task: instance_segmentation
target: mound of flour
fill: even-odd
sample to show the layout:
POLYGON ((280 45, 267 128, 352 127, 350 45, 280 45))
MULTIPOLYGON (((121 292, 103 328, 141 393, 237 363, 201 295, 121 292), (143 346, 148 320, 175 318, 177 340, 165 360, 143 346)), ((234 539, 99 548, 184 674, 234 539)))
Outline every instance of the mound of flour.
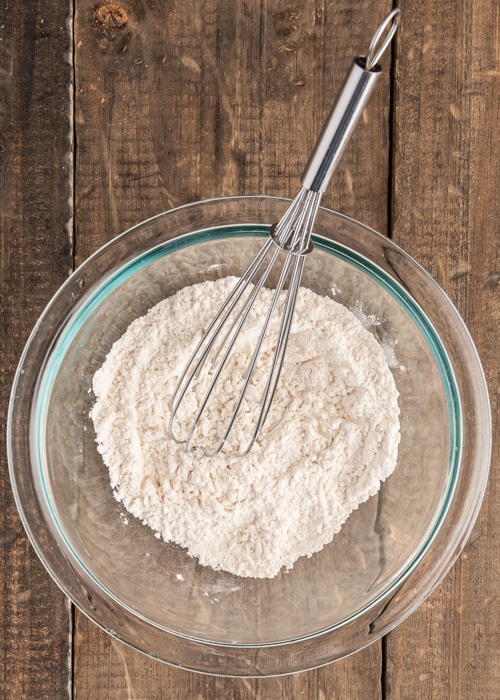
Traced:
MULTIPOLYGON (((382 349, 360 321, 342 305, 305 289, 300 290, 283 372, 265 429, 248 455, 236 461, 222 454, 208 460, 200 451, 189 452, 168 437, 169 402, 179 374, 197 339, 234 285, 234 277, 184 288, 133 322, 113 347, 92 381, 96 400, 91 412, 99 450, 108 468, 114 495, 134 515, 168 541, 177 542, 203 564, 242 576, 273 577, 284 567, 290 568, 299 556, 311 556, 332 540, 352 511, 376 492, 395 467, 399 440, 398 392, 382 349)), ((267 311, 269 298, 258 302, 267 311)))

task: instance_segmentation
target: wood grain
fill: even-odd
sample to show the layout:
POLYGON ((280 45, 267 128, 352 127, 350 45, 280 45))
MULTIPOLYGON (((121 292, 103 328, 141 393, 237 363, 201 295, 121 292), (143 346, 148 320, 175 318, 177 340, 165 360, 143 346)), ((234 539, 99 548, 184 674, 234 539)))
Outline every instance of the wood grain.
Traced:
POLYGON ((148 658, 106 635, 80 615, 77 623, 75 641, 75 675, 74 698, 78 700, 83 699, 116 700, 126 698, 137 700, 161 699, 182 700, 291 700, 307 698, 311 700, 329 700, 335 698, 346 700, 374 700, 381 697, 381 661, 380 644, 374 644, 351 657, 320 669, 283 677, 238 679, 211 677, 171 667, 148 658))
POLYGON ((500 544, 494 533, 500 505, 499 488, 499 411, 500 377, 498 348, 500 341, 500 241, 499 234, 500 206, 498 195, 500 184, 500 7, 494 0, 478 3, 464 0, 435 4, 402 2, 403 24, 398 40, 397 97, 395 105, 394 238, 432 272, 459 308, 470 329, 486 371, 492 403, 494 445, 489 486, 479 519, 461 558, 443 584, 413 616, 388 637, 387 698, 477 698, 496 700, 500 697, 500 617, 498 603, 500 544))
MULTIPOLYGON (((353 10, 349 3, 295 3, 292 10, 281 2, 230 5, 213 0, 193 3, 129 2, 119 24, 106 16, 96 19, 93 1, 76 2, 75 53, 76 97, 76 259, 81 261, 102 244, 132 224, 176 205, 208 197, 247 193, 294 195, 311 147, 354 55, 367 47, 373 28, 389 7, 389 3, 365 4, 371 11, 353 10)), ((336 177, 324 201, 385 231, 387 221, 389 74, 385 75, 336 177)))
MULTIPOLYGON (((365 52, 375 27, 390 8, 389 2, 365 3, 354 10, 349 2, 294 2, 229 3, 213 0, 186 3, 133 1, 122 4, 119 13, 96 17, 94 2, 77 0, 75 28, 76 124, 76 257, 78 262, 128 226, 172 206, 212 196, 245 193, 294 195, 310 149, 355 54, 365 52)), ((112 640, 77 612, 74 661, 74 698, 266 698, 381 698, 382 654, 380 643, 328 668, 283 679, 231 680, 208 678, 156 663, 112 640)), ((387 224, 389 164, 389 72, 380 83, 325 201, 385 231, 387 224)))
POLYGON ((1 333, 0 338, 0 454, 0 697, 14 700, 25 698, 38 700, 68 697, 71 665, 70 652, 71 613, 69 604, 42 566, 28 542, 16 510, 8 477, 5 453, 5 426, 10 386, 24 343, 40 313, 54 291, 65 280, 72 265, 72 240, 70 198, 70 92, 71 68, 67 59, 71 44, 67 26, 69 6, 66 2, 53 2, 47 12, 32 2, 0 5, 0 199, 1 203, 0 250, 1 293, 0 300, 1 333))

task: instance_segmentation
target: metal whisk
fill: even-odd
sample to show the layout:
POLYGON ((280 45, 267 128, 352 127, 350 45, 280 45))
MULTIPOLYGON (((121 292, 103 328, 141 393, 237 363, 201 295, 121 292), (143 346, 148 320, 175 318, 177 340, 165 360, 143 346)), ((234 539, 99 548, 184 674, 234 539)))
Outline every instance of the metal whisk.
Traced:
POLYGON ((399 9, 394 9, 384 20, 375 33, 366 56, 355 58, 337 99, 329 115, 301 178, 302 187, 278 223, 271 227, 269 237, 209 325, 182 372, 173 394, 168 428, 170 436, 178 443, 185 443, 187 449, 200 448, 209 457, 218 454, 233 437, 232 433, 242 412, 245 416, 245 425, 253 426, 243 437, 239 429, 235 448, 230 446, 230 453, 236 458, 246 455, 254 444, 269 414, 283 365, 306 256, 313 250, 311 234, 320 201, 358 120, 381 73, 378 61, 390 43, 396 31, 399 19, 399 9), (239 391, 232 394, 235 368, 231 366, 231 359, 245 326, 251 317, 257 297, 271 277, 276 280, 268 313, 262 316, 258 339, 241 376, 239 391), (231 375, 228 394, 219 404, 226 412, 222 427, 206 424, 206 412, 217 385, 225 387, 229 371, 231 375), (267 371, 259 387, 255 371, 266 355, 267 371), (183 427, 178 413, 183 405, 188 408, 188 417, 183 436, 175 433, 183 427), (281 311, 281 320, 276 331, 275 315, 281 311), (281 257, 281 269, 276 270, 281 257))

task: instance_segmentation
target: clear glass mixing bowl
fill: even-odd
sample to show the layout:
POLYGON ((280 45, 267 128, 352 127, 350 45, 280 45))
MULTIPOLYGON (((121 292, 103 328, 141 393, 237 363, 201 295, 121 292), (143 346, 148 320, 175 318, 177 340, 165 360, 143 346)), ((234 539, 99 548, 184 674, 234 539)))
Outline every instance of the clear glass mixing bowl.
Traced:
POLYGON ((303 284, 320 294, 329 295, 362 316, 389 356, 400 396, 402 438, 397 468, 378 494, 355 511, 335 539, 319 553, 270 580, 241 578, 201 566, 178 546, 157 540, 153 532, 129 515, 113 497, 107 473, 97 449, 89 411, 92 404, 91 380, 110 348, 137 316, 186 285, 243 272, 273 224, 287 208, 288 200, 263 197, 234 197, 201 202, 166 212, 123 233, 86 261, 59 290, 36 325, 21 360, 13 387, 8 424, 9 465, 18 507, 34 548, 57 583, 79 608, 111 634, 153 657, 194 670, 223 675, 250 676, 290 673, 328 663, 375 641, 410 614, 441 580, 460 552, 476 518, 487 480, 491 435, 488 395, 480 363, 468 332, 453 305, 427 273, 391 241, 358 222, 327 209, 320 210, 315 226, 315 251, 306 261, 303 284))

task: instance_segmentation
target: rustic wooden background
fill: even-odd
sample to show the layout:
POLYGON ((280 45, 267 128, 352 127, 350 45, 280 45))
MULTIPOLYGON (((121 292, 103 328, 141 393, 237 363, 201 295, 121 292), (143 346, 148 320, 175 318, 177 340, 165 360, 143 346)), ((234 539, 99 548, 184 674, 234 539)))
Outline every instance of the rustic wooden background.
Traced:
MULTIPOLYGON (((499 441, 495 442, 490 483, 479 519, 465 550, 450 574, 419 610, 383 640, 345 660, 318 670, 282 678, 238 680, 205 677, 156 663, 112 640, 71 606, 42 567, 27 540, 14 505, 5 458, 5 422, 10 384, 24 343, 41 310, 70 271, 98 247, 137 221, 176 205, 216 195, 246 193, 294 195, 304 161, 353 55, 364 50, 378 21, 391 9, 389 0, 126 0, 122 3, 79 0, 4 0, 0 5, 0 159, 1 272, 0 439, 0 697, 12 699, 148 699, 288 700, 317 698, 495 700, 500 699, 500 634, 499 441)), ((388 234, 427 267, 452 298, 466 320, 483 361, 490 388, 495 436, 499 433, 500 363, 500 6, 497 0, 401 0, 402 22, 392 56, 384 57, 385 74, 324 201, 388 234)))

